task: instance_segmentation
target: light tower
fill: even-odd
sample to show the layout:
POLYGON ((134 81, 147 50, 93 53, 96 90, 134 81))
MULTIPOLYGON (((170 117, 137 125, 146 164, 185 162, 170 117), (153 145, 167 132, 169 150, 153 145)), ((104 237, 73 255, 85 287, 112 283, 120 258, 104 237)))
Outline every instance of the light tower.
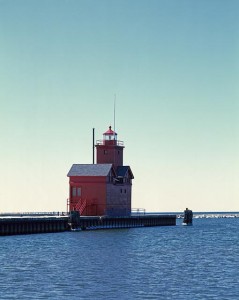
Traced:
POLYGON ((109 128, 103 135, 103 140, 97 140, 95 147, 96 147, 97 153, 97 164, 109 164, 109 163, 113 164, 114 168, 117 169, 117 167, 123 166, 123 153, 124 145, 122 141, 118 141, 117 138, 117 133, 112 130, 110 125, 109 128))

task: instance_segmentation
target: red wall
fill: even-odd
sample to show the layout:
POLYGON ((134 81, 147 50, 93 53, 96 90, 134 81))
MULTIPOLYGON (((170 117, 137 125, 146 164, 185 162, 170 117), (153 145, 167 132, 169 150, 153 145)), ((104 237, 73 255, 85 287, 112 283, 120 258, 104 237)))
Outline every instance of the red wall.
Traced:
POLYGON ((114 184, 110 182, 108 177, 96 176, 71 176, 70 179, 70 193, 69 197, 70 201, 70 211, 74 210, 78 203, 82 204, 85 200, 87 205, 85 209, 81 215, 86 216, 101 216, 105 215, 116 216, 131 215, 131 190, 132 186, 131 183, 118 184, 114 184), (81 188, 81 196, 73 196, 71 191, 73 187, 81 188))
POLYGON ((70 178, 70 193, 69 197, 70 201, 70 210, 74 210, 74 205, 81 199, 82 201, 86 200, 87 206, 83 214, 84 215, 92 216, 99 215, 106 215, 106 183, 107 177, 93 176, 89 176, 85 177, 81 176, 74 176, 70 178), (71 191, 72 186, 81 188, 81 197, 77 196, 73 197, 71 191))
POLYGON ((96 145, 97 151, 97 164, 113 163, 111 164, 113 164, 116 169, 117 167, 118 166, 122 166, 123 164, 123 151, 124 147, 112 145, 96 145))

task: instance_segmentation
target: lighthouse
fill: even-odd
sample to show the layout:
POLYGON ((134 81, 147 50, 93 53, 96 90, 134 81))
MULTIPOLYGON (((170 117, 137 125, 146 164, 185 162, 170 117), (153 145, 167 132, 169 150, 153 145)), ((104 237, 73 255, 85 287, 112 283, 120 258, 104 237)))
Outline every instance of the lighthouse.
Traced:
POLYGON ((103 140, 96 140, 96 164, 73 164, 67 175, 69 178, 69 210, 72 211, 77 210, 83 216, 129 216, 131 212, 132 179, 134 178, 130 166, 123 166, 123 158, 124 142, 117 140, 117 134, 109 125, 109 129, 103 133, 103 140))

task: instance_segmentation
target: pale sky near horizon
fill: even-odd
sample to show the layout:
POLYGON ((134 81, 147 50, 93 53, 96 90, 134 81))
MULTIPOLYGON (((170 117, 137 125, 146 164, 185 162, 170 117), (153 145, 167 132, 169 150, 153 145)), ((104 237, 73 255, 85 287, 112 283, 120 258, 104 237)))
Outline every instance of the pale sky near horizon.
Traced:
POLYGON ((144 208, 148 211, 171 212, 182 211, 187 207, 195 211, 239 211, 239 141, 238 137, 239 125, 239 1, 235 0, 84 0, 0 0, 0 166, 0 212, 29 211, 65 211, 68 194, 68 180, 66 176, 73 163, 92 163, 92 127, 96 130, 96 139, 101 139, 103 134, 113 122, 114 95, 116 94, 116 130, 119 139, 125 141, 124 164, 130 165, 134 174, 132 208, 144 208))

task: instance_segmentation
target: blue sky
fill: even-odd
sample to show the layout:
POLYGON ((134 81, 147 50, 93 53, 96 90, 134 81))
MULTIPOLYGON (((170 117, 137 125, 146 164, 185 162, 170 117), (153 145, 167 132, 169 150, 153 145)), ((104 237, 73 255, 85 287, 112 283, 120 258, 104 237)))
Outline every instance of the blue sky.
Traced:
POLYGON ((66 175, 73 163, 92 163, 92 128, 96 127, 96 138, 100 139, 109 126, 113 124, 114 95, 116 94, 116 129, 119 139, 125 141, 124 164, 131 166, 135 177, 133 185, 133 208, 143 207, 148 211, 182 211, 186 206, 196 211, 239 210, 239 157, 238 122, 239 106, 238 102, 239 88, 239 1, 194 0, 141 0, 134 1, 104 0, 100 1, 62 0, 41 1, 33 0, 0 0, 0 146, 1 173, 0 178, 0 211, 50 211, 65 210, 68 193, 68 179, 66 175))

